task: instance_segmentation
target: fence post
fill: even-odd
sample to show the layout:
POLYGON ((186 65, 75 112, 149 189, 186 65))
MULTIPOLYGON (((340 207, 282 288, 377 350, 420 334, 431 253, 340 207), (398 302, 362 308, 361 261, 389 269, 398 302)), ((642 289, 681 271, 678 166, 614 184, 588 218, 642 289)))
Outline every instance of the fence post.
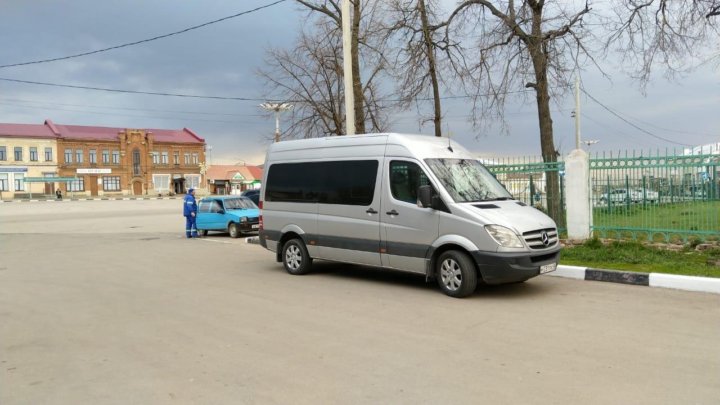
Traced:
POLYGON ((584 150, 576 149, 569 154, 565 164, 565 184, 568 189, 566 194, 568 240, 581 241, 587 240, 590 236, 590 218, 591 214, 590 195, 589 172, 589 156, 584 150))

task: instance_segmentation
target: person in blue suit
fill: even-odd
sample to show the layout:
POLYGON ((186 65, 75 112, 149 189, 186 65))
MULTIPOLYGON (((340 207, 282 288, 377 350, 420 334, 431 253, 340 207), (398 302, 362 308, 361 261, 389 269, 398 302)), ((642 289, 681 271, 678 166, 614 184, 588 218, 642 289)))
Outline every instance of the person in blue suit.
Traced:
POLYGON ((183 214, 186 219, 186 238, 197 238, 198 236, 196 225, 197 212, 198 208, 194 195, 196 191, 192 188, 190 188, 184 198, 183 207, 183 214))

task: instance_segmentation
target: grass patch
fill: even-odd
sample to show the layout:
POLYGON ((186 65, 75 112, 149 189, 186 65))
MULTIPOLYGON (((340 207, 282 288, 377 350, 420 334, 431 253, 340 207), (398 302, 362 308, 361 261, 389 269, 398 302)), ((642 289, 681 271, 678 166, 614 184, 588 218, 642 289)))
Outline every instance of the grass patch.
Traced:
POLYGON ((603 245, 598 239, 591 239, 581 246, 567 247, 562 250, 560 262, 561 264, 650 273, 659 273, 720 278, 720 266, 708 264, 709 261, 720 260, 720 249, 697 251, 686 248, 681 251, 671 251, 649 247, 637 242, 614 242, 609 245, 603 245))
POLYGON ((601 206, 594 208, 593 213, 594 226, 602 228, 626 228, 650 230, 655 229, 660 229, 684 231, 716 232, 720 227, 720 201, 685 201, 685 202, 654 204, 615 204, 611 206, 601 206))

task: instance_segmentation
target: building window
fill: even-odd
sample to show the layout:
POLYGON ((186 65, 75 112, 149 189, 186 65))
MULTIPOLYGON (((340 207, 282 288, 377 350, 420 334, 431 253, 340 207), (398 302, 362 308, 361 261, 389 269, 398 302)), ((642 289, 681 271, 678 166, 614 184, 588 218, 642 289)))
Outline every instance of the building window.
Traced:
POLYGON ((153 175, 153 182, 155 190, 159 192, 165 192, 169 191, 169 187, 170 175, 153 175))
POLYGON ((0 173, 0 191, 8 191, 8 174, 6 173, 0 173))
POLYGON ((89 163, 94 164, 98 163, 97 162, 97 153, 96 149, 90 149, 89 152, 89 163))
POLYGON ((161 162, 163 165, 167 165, 168 163, 168 152, 164 151, 161 155, 161 162))
POLYGON ((121 191, 120 184, 120 177, 118 176, 105 176, 102 178, 103 184, 103 190, 106 191, 121 191))
POLYGON ((185 153, 184 156, 184 163, 185 165, 189 165, 190 163, 190 155, 189 153, 185 153))
POLYGON ((199 162, 199 158, 198 153, 193 153, 192 156, 192 163, 194 164, 198 164, 199 162))
POLYGON ((0 161, 4 161, 7 159, 6 154, 6 147, 4 146, 0 146, 0 161))
POLYGON ((30 147, 30 161, 38 161, 38 154, 37 147, 30 147))
POLYGON ((65 163, 72 163, 72 149, 65 149, 64 155, 65 163))
POLYGON ((174 152, 173 156, 174 158, 174 163, 175 165, 179 165, 179 152, 174 152))
POLYGON ((109 162, 109 150, 105 149, 103 150, 102 151, 102 161, 104 164, 108 164, 109 162))
POLYGON ((159 153, 157 152, 151 152, 152 159, 152 163, 155 165, 157 165, 159 162, 159 153))
POLYGON ((23 160, 22 151, 22 147, 15 147, 14 150, 14 155, 15 161, 21 161, 23 160))
POLYGON ((193 188, 197 188, 199 187, 200 179, 200 175, 185 175, 186 182, 185 184, 185 188, 188 189, 193 188))
POLYGON ((24 184, 25 186, 24 178, 24 174, 22 173, 15 173, 14 176, 14 183, 15 187, 14 190, 17 191, 24 191, 24 184))
POLYGON ((119 164, 120 162, 120 154, 118 150, 113 150, 112 153, 112 163, 115 164, 119 164))
POLYGON ((83 153, 82 149, 76 149, 75 154, 75 159, 77 163, 83 163, 83 153))
POLYGON ((133 176, 137 176, 141 175, 141 162, 140 151, 136 148, 133 152, 133 176))
POLYGON ((48 147, 46 147, 45 150, 45 161, 52 161, 53 159, 53 157, 52 148, 48 147))
POLYGON ((84 184, 84 177, 80 177, 73 181, 67 183, 67 190, 70 191, 85 191, 84 184))

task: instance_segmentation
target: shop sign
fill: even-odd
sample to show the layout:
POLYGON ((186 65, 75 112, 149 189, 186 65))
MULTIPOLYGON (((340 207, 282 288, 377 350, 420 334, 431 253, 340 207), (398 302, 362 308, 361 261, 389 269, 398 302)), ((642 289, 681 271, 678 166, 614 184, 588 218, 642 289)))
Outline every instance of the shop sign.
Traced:
POLYGON ((110 174, 112 173, 112 169, 110 168, 80 168, 75 172, 78 174, 110 174))

